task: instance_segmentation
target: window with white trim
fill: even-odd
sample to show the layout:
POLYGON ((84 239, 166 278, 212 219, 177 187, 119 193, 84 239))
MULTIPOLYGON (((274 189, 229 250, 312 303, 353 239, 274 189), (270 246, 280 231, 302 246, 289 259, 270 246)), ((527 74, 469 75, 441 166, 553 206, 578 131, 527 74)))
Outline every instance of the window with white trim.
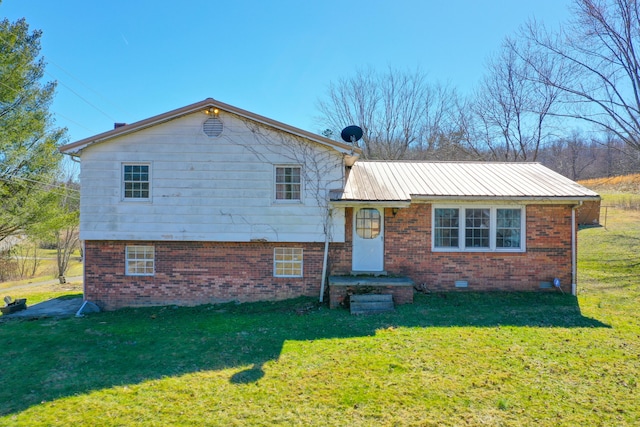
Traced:
POLYGON ((467 208, 465 211, 465 247, 470 248, 489 248, 490 209, 482 208, 467 208))
POLYGON ((274 277, 303 277, 303 248, 274 248, 274 277))
POLYGON ((434 246, 440 248, 449 248, 453 247, 457 248, 459 245, 459 209, 455 208, 439 208, 434 210, 434 230, 433 234, 434 238, 434 246))
POLYGON ((155 255, 154 246, 126 246, 126 275, 137 276, 153 276, 155 272, 155 255))
POLYGON ((147 164, 123 164, 123 199, 128 200, 149 200, 150 196, 150 166, 147 164))
POLYGON ((496 226, 496 248, 521 248, 522 224, 522 209, 497 209, 496 226))
POLYGON ((520 252, 525 250, 525 243, 523 239, 525 226, 525 208, 521 206, 517 207, 477 206, 433 206, 432 222, 432 248, 436 251, 511 251, 520 252))
POLYGON ((301 201, 301 189, 302 185, 301 178, 301 167, 297 166, 276 166, 275 181, 275 195, 276 201, 301 201))

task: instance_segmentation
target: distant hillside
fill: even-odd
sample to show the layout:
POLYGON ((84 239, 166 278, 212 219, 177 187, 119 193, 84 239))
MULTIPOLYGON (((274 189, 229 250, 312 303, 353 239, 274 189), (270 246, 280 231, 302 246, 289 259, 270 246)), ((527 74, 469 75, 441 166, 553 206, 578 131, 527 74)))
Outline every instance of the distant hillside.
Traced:
POLYGON ((640 174, 634 174, 630 175, 627 175, 603 178, 599 178, 577 181, 582 185, 599 192, 614 193, 640 193, 640 174))
POLYGON ((602 204, 603 207, 615 207, 630 210, 640 210, 640 174, 633 174, 613 177, 593 179, 578 181, 581 184, 599 193, 603 197, 602 204))

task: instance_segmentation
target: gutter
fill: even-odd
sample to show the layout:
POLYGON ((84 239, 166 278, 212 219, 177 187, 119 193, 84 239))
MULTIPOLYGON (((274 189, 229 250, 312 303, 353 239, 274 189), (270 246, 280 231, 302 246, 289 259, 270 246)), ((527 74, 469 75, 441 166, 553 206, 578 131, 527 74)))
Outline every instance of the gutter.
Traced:
POLYGON ((554 204, 561 203, 583 203, 583 201, 597 201, 602 199, 599 195, 592 196, 588 195, 562 196, 463 196, 459 195, 441 196, 424 196, 411 194, 411 200, 418 202, 458 202, 462 203, 477 202, 518 202, 541 203, 550 203, 554 204))
POLYGON ((329 202, 331 206, 340 207, 349 207, 368 206, 372 206, 392 208, 407 208, 411 206, 411 201, 395 200, 382 201, 376 200, 332 200, 329 202))

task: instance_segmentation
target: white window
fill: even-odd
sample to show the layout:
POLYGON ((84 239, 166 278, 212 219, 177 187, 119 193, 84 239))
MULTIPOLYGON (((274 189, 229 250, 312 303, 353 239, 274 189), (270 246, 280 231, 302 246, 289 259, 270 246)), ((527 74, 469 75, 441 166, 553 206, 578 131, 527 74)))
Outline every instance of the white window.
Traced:
POLYGON ((154 275, 155 269, 155 255, 153 246, 126 246, 126 275, 150 276, 154 275))
POLYGON ((279 277, 303 277, 303 248, 274 248, 274 276, 279 277))
POLYGON ((434 241, 434 247, 439 248, 459 248, 459 209, 455 208, 436 208, 433 221, 434 227, 433 237, 434 241))
POLYGON ((525 250, 524 234, 525 224, 525 207, 460 206, 434 206, 432 220, 432 247, 434 251, 510 251, 521 252, 525 250))
POLYGON ((521 209, 496 209, 496 248, 520 248, 522 244, 523 217, 521 209))
POLYGON ((147 164, 123 164, 123 199, 128 200, 149 200, 150 196, 150 166, 147 164))
POLYGON ((276 166, 275 181, 275 197, 277 201, 301 201, 301 167, 297 166, 276 166))
POLYGON ((465 238, 464 240, 466 248, 489 248, 490 214, 490 209, 482 208, 467 208, 465 211, 465 238))

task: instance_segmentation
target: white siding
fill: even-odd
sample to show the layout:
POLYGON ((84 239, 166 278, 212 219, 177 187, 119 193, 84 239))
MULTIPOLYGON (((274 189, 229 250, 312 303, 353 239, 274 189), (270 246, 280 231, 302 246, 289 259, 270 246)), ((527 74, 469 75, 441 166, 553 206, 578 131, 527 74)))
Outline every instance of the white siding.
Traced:
MULTIPOLYGON (((284 242, 321 242, 325 240, 323 225, 329 189, 342 187, 343 181, 343 154, 310 141, 305 149, 291 148, 297 143, 286 134, 252 124, 251 129, 240 119, 230 114, 220 113, 225 129, 220 137, 209 138, 202 131, 202 123, 209 117, 201 113, 194 113, 159 125, 88 147, 81 153, 81 238, 85 240, 170 240, 193 241, 248 241, 255 239, 284 242), (151 197, 149 201, 124 201, 122 195, 122 163, 150 164, 151 197), (279 203, 275 201, 275 165, 297 165, 303 167, 303 203, 279 203)), ((344 216, 335 215, 332 241, 344 241, 344 216)))

